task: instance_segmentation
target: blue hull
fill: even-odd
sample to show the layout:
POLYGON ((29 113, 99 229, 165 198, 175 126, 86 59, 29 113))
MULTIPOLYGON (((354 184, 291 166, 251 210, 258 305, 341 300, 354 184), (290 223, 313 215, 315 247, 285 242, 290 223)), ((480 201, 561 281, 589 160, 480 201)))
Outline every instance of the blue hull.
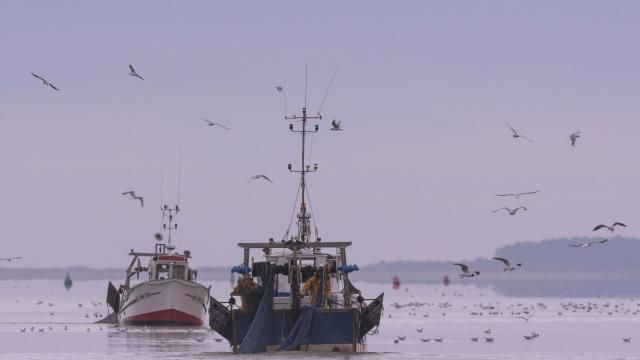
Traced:
MULTIPOLYGON (((364 350, 364 341, 358 338, 362 313, 359 309, 317 309, 313 316, 311 328, 308 335, 301 344, 300 351, 325 351, 358 352, 364 350)), ((275 351, 289 333, 291 328, 295 324, 290 311, 281 310, 273 310, 271 335, 269 342, 268 351, 275 351)), ((246 335, 250 324, 250 319, 246 311, 239 310, 233 310, 233 343, 235 351, 246 335)))

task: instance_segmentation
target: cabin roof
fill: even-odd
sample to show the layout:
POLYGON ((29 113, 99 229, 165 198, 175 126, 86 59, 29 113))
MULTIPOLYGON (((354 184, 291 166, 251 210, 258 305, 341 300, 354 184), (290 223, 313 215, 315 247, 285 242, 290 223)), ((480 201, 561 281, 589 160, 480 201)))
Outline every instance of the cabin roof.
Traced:
POLYGON ((257 242, 255 243, 238 243, 238 246, 245 249, 258 248, 258 249, 269 248, 278 248, 299 249, 303 249, 307 248, 311 249, 318 248, 345 248, 352 245, 352 242, 319 242, 297 243, 268 242, 257 242))

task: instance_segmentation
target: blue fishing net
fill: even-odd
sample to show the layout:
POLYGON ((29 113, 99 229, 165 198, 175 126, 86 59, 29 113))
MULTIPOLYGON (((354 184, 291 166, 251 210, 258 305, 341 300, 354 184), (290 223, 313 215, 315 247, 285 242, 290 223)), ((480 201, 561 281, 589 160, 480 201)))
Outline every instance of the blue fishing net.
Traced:
POLYGON ((278 351, 287 351, 296 350, 302 343, 306 337, 307 337, 311 327, 313 318, 316 308, 319 308, 322 304, 324 296, 324 271, 322 271, 321 280, 317 296, 316 303, 312 305, 306 305, 301 308, 300 314, 296 322, 290 331, 286 339, 279 346, 278 351))
POLYGON ((243 340, 237 351, 242 354, 265 352, 267 348, 273 327, 272 315, 273 313, 273 296, 274 288, 273 284, 275 275, 272 266, 268 267, 266 279, 262 279, 264 285, 261 300, 257 312, 243 340))

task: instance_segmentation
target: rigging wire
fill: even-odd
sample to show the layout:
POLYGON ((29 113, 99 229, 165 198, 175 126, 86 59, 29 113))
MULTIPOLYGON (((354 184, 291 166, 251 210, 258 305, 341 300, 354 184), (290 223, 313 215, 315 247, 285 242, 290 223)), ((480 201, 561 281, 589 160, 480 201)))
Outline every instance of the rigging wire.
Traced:
POLYGON ((181 168, 182 150, 182 146, 180 143, 179 149, 179 153, 178 176, 178 188, 177 205, 180 205, 180 199, 181 179, 181 168))
POLYGON ((164 181, 163 168, 161 168, 161 172, 160 191, 161 194, 160 199, 160 203, 161 207, 162 215, 160 226, 160 230, 162 230, 162 226, 164 223, 165 216, 165 212, 163 208, 163 193, 164 181))
POLYGON ((329 92, 331 88, 339 67, 341 65, 338 63, 331 78, 330 82, 325 93, 319 108, 317 114, 320 114, 329 92))
POLYGON ((286 239, 289 234, 292 224, 295 213, 296 208, 298 199, 299 197, 302 181, 300 180, 298 188, 296 192, 296 198, 295 198, 290 220, 288 227, 284 235, 282 240, 286 242, 286 239))
POLYGON ((309 207, 311 211, 312 216, 311 217, 313 222, 316 240, 318 238, 318 234, 319 234, 317 226, 315 219, 315 213, 312 206, 309 189, 309 187, 307 184, 306 188, 307 196, 309 204, 309 207))

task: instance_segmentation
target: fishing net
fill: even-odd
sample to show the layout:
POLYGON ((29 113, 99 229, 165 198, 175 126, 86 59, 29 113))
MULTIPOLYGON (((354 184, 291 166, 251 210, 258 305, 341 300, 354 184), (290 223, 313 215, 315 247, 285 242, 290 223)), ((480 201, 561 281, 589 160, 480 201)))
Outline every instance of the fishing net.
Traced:
POLYGON ((266 277, 262 279, 264 284, 261 299, 258 308, 245 337, 239 347, 238 352, 242 354, 265 352, 271 336, 273 325, 272 317, 273 311, 273 298, 274 287, 273 285, 275 274, 271 266, 268 266, 266 277))

